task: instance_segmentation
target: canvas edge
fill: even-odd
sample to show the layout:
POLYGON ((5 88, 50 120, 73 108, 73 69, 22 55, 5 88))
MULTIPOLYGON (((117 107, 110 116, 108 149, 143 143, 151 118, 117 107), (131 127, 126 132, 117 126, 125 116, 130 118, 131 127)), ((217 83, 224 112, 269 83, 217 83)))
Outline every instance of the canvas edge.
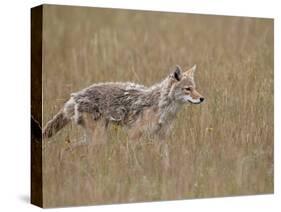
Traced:
POLYGON ((276 20, 274 16, 269 17, 259 16, 235 15, 233 14, 226 14, 206 13, 195 12, 181 11, 164 10, 150 9, 146 9, 132 8, 112 7, 108 6, 90 5, 67 4, 51 3, 45 3, 41 5, 43 6, 56 7, 69 7, 76 8, 74 7, 89 8, 104 9, 119 10, 135 12, 146 12, 165 13, 170 13, 186 15, 192 15, 209 16, 213 16, 231 18, 237 17, 253 19, 276 20))
POLYGON ((42 132, 41 128, 42 124, 42 52, 42 48, 43 12, 43 4, 35 7, 31 8, 31 16, 30 20, 31 24, 31 160, 30 169, 31 181, 30 196, 31 204, 41 207, 43 207, 43 192, 42 157, 42 132))

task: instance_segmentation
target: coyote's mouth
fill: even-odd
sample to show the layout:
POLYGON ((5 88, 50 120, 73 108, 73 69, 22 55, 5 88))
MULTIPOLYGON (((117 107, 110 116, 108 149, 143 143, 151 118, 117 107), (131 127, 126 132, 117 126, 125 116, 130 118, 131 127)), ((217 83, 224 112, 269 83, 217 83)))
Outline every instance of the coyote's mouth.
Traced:
POLYGON ((197 102, 193 102, 189 100, 187 101, 190 102, 192 104, 201 104, 203 102, 201 101, 197 102))

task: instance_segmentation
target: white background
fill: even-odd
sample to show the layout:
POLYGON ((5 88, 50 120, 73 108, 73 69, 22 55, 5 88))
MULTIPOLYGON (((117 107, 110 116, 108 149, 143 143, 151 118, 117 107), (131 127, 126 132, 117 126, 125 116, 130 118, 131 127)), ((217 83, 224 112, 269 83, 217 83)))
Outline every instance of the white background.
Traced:
POLYGON ((280 185, 280 149, 281 130, 277 129, 281 127, 280 108, 280 83, 281 79, 280 74, 280 63, 281 59, 280 48, 280 43, 281 33, 280 28, 281 16, 281 7, 278 0, 181 0, 138 0, 101 0, 95 1, 83 0, 59 0, 39 1, 7 0, 1 1, 0 8, 0 110, 0 140, 1 144, 0 151, 0 211, 12 211, 13 209, 22 211, 39 210, 39 208, 29 204, 30 170, 30 128, 29 124, 30 110, 30 8, 43 3, 96 6, 104 7, 123 8, 169 11, 247 16, 270 17, 275 18, 275 194, 254 196, 178 201, 114 205, 60 209, 53 209, 54 211, 58 210, 107 211, 142 211, 146 210, 177 211, 235 211, 239 210, 248 211, 280 211, 281 202, 280 185))

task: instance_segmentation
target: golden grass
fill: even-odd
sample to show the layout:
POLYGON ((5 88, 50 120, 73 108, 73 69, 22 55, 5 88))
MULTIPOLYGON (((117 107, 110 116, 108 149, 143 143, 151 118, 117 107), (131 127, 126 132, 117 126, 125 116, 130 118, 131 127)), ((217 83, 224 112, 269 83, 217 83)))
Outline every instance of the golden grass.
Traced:
POLYGON ((196 63, 198 67, 196 75, 197 89, 207 98, 204 104, 185 107, 178 116, 174 130, 168 140, 171 168, 165 173, 161 164, 161 158, 157 152, 153 142, 145 141, 137 144, 128 140, 125 133, 117 127, 111 127, 109 145, 82 146, 72 149, 68 142, 75 143, 82 139, 83 134, 81 129, 74 125, 69 125, 52 138, 43 143, 43 162, 44 206, 49 207, 69 205, 115 203, 179 199, 273 193, 273 20, 248 18, 150 12, 70 7, 46 6, 44 10, 43 95, 44 112, 43 119, 44 124, 63 106, 63 102, 69 98, 69 94, 96 82, 105 81, 132 81, 146 85, 150 85, 164 78, 176 63, 186 68, 196 63), (137 166, 136 159, 141 163, 137 166))

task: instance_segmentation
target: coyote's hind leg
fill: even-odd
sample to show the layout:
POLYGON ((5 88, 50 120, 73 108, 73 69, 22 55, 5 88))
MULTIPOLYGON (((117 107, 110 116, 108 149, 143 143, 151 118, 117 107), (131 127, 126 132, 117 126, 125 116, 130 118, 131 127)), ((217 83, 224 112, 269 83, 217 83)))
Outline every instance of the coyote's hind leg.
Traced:
POLYGON ((85 139, 86 143, 90 145, 97 144, 103 144, 107 142, 107 126, 105 121, 103 120, 95 120, 93 116, 90 114, 84 114, 83 117, 83 125, 85 132, 85 139))

